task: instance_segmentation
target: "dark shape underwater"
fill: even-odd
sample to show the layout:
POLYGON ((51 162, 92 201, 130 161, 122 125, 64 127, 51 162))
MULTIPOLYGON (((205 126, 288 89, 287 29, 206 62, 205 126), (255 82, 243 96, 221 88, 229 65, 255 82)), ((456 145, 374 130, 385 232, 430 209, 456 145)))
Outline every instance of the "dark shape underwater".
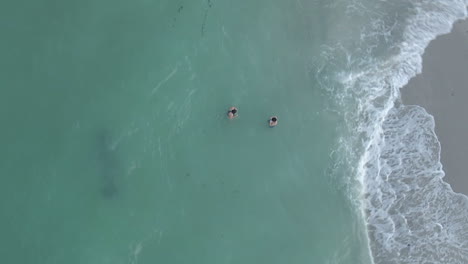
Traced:
POLYGON ((118 161, 115 151, 111 147, 111 136, 109 132, 105 130, 98 132, 96 145, 97 147, 97 168, 101 179, 100 180, 101 184, 100 189, 101 195, 105 198, 109 199, 114 197, 118 194, 118 190, 116 182, 120 172, 120 164, 118 161))

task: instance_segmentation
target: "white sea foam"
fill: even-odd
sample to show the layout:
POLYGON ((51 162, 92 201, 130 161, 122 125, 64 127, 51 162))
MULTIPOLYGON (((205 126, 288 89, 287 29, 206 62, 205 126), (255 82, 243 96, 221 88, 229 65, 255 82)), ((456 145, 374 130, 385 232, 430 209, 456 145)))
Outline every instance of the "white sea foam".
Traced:
POLYGON ((382 1, 374 3, 355 0, 346 10, 358 16, 364 21, 367 15, 371 18, 358 29, 358 34, 351 33, 339 44, 329 47, 325 55, 328 65, 320 71, 339 71, 337 83, 320 75, 321 84, 335 95, 346 125, 340 152, 346 154, 345 162, 351 166, 350 172, 360 187, 358 192, 351 193, 351 197, 361 206, 368 229, 371 250, 375 263, 468 263, 468 197, 455 193, 442 179, 444 175, 440 161, 440 145, 434 132, 434 119, 421 107, 400 105, 400 89, 414 76, 421 71, 422 55, 429 42, 439 35, 448 33, 456 19, 466 18, 468 1, 457 0, 437 1, 382 1), (402 10, 403 15, 391 9, 402 10), (353 36, 357 41, 349 41, 353 36))

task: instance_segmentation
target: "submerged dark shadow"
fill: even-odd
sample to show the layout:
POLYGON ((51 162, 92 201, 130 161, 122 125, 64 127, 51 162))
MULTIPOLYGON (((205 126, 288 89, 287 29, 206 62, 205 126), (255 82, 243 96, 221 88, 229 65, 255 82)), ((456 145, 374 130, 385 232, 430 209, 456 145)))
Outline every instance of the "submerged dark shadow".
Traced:
POLYGON ((121 171, 120 168, 121 166, 118 160, 115 150, 112 149, 111 145, 112 139, 111 135, 108 131, 102 130, 97 134, 96 141, 96 145, 97 155, 96 159, 98 172, 100 177, 100 192, 103 197, 108 199, 113 198, 119 194, 119 191, 117 185, 117 180, 119 175, 121 171))

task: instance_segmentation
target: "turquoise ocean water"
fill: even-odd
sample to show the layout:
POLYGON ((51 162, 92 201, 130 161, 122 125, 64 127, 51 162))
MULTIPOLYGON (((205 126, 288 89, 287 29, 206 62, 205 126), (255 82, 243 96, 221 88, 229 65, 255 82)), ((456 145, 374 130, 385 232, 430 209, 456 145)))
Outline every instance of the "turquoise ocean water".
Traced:
POLYGON ((424 111, 400 105, 398 89, 420 69, 420 57, 426 44, 437 35, 448 31, 455 20, 466 16, 466 3, 454 0, 447 3, 396 1, 391 2, 298 0, 294 1, 227 1, 223 0, 183 1, 144 0, 132 1, 5 1, 0 4, 0 55, 0 116, 2 123, 0 134, 0 256, 2 263, 141 263, 423 263, 429 249, 424 246, 446 241, 430 256, 434 264, 451 257, 453 263, 461 263, 468 258, 463 248, 463 222, 446 231, 433 232, 443 204, 467 205, 466 197, 456 196, 442 180, 432 123, 424 111), (425 196, 405 201, 413 187, 404 177, 414 178, 421 171, 400 169, 396 150, 384 142, 399 142, 402 123, 415 126, 404 129, 429 134, 415 147, 426 146, 435 152, 423 167, 435 166, 426 181, 439 183, 431 188, 447 196, 427 219, 419 219, 425 196), (233 105, 239 107, 239 117, 233 120, 226 119, 226 110, 233 105), (279 125, 272 129, 266 123, 271 114, 279 116, 279 125))

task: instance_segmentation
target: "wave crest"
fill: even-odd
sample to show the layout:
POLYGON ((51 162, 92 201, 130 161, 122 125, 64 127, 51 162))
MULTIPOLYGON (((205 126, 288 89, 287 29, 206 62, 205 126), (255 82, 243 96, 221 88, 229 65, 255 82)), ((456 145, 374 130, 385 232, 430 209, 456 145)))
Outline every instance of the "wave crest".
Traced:
POLYGON ((377 3, 355 0, 345 8, 346 12, 353 12, 357 19, 345 23, 358 25, 353 28, 347 28, 344 35, 337 34, 342 40, 333 39, 337 44, 327 46, 323 56, 324 66, 319 69, 317 77, 324 88, 335 96, 337 106, 345 124, 339 152, 344 153, 341 161, 349 166, 349 174, 355 176, 348 179, 348 184, 358 183, 360 190, 351 194, 351 198, 359 203, 367 223, 371 251, 376 263, 468 263, 468 210, 468 197, 453 192, 448 184, 442 181, 444 175, 440 161, 440 145, 434 132, 434 119, 421 107, 400 105, 400 90, 411 78, 421 71, 423 51, 431 40, 450 31, 454 22, 459 19, 466 18, 468 1, 457 0, 439 1, 381 1, 377 3), (322 74, 325 72, 339 72, 335 75, 322 74), (405 16, 400 16, 399 9, 404 10, 405 16))

